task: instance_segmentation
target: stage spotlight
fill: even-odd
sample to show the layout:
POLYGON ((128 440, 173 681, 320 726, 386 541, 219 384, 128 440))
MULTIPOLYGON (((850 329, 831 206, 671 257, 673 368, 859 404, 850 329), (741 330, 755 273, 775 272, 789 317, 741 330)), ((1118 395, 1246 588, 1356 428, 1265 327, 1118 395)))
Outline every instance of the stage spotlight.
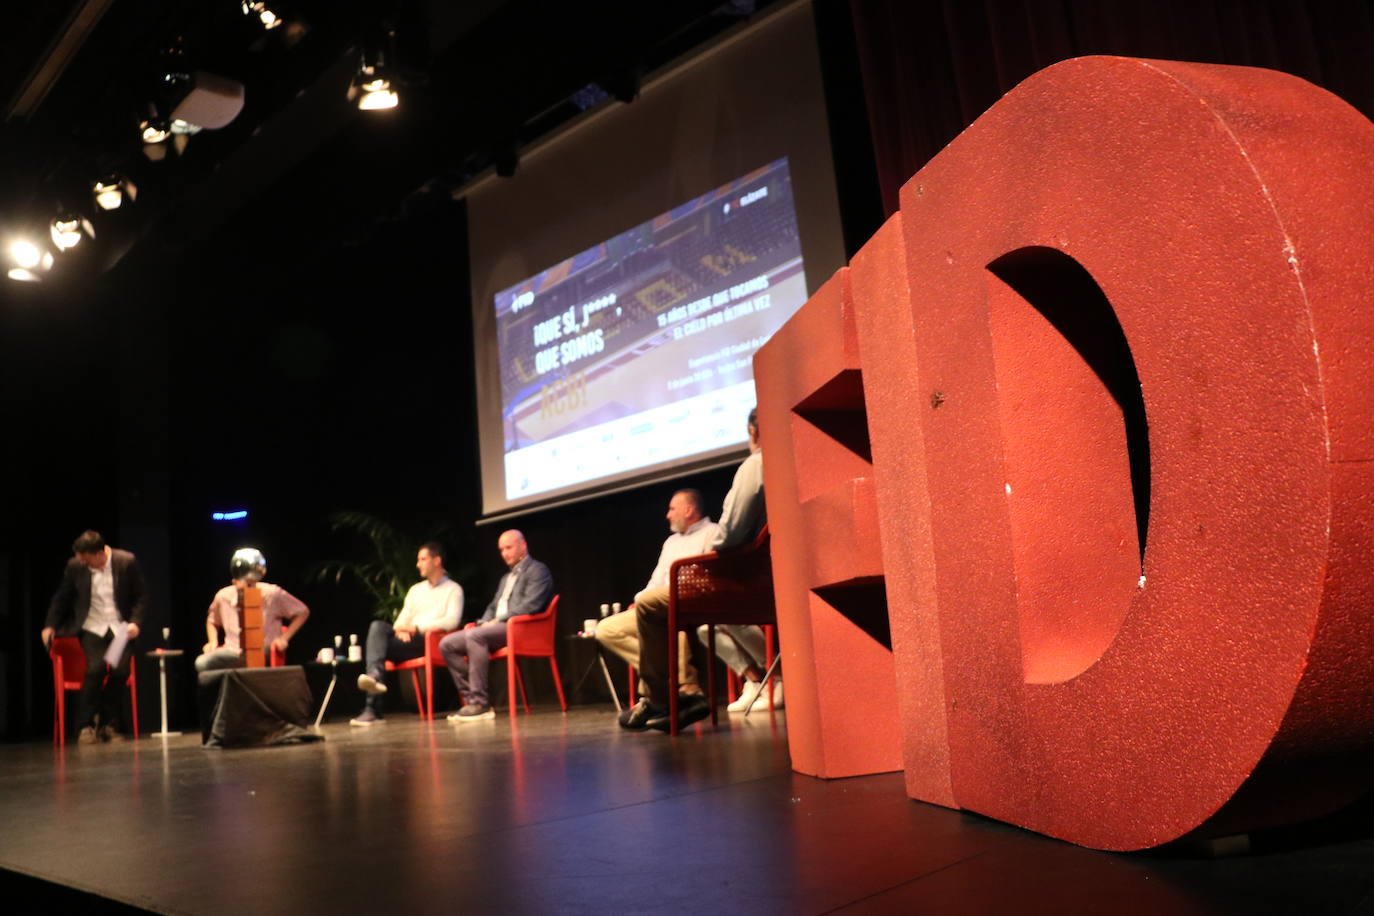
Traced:
POLYGON ((396 38, 394 29, 387 27, 381 37, 368 40, 362 45, 358 70, 350 84, 347 97, 361 110, 383 110, 396 108, 399 103, 396 76, 387 60, 394 57, 396 38))
POLYGON ((399 102, 399 95, 393 87, 392 82, 379 65, 374 65, 364 62, 355 76, 350 87, 349 96, 360 110, 381 110, 397 108, 399 102))
POLYGON ((164 142, 170 135, 170 128, 168 119, 165 115, 165 111, 156 101, 149 101, 146 106, 146 113, 139 125, 142 141, 146 144, 158 144, 164 142))
POLYGON ((282 25, 283 20, 277 13, 272 10, 264 0, 242 0, 241 9, 245 15, 255 16, 266 30, 272 30, 282 25))
POLYGON ((117 209, 122 205, 126 197, 131 202, 136 201, 137 190, 135 185, 126 178, 116 175, 111 175, 93 182, 92 192, 97 206, 106 211, 117 209))
POLYGON ((31 241, 21 239, 11 242, 9 249, 9 254, 11 259, 17 267, 24 269, 34 269, 41 263, 43 250, 31 241))
POLYGON ((50 235, 55 246, 61 251, 65 251, 75 247, 87 236, 94 238, 95 234, 93 226, 83 217, 71 213, 56 217, 50 224, 50 235))
POLYGON ((15 239, 8 247, 8 254, 12 265, 6 273, 12 279, 23 282, 38 282, 46 272, 50 270, 54 262, 53 254, 28 239, 15 239))
POLYGON ((163 142, 172 134, 166 120, 149 118, 142 121, 140 127, 142 139, 145 144, 158 144, 163 142))

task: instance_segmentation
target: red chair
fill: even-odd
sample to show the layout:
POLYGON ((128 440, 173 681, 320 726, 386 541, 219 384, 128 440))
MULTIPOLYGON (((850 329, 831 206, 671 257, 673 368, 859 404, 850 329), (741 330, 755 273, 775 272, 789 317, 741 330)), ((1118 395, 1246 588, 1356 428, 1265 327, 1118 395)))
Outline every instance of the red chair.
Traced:
POLYGON ((766 524, 753 543, 738 550, 721 553, 712 552, 675 561, 670 568, 668 621, 669 721, 671 734, 678 734, 678 630, 693 632, 699 625, 710 625, 707 645, 707 692, 713 726, 718 720, 715 687, 715 625, 775 625, 777 617, 773 588, 769 532, 766 524))
POLYGON ((556 612, 560 597, 555 595, 546 610, 540 614, 520 615, 509 618, 507 622, 507 646, 490 654, 491 661, 507 659, 508 694, 512 721, 517 714, 515 693, 518 686, 526 714, 530 712, 522 677, 519 672, 518 661, 520 657, 547 657, 562 710, 567 712, 567 706, 554 656, 556 629, 556 612))
MULTIPOLYGON (((77 637, 54 637, 49 652, 52 664, 55 695, 54 712, 54 744, 65 747, 65 695, 67 691, 80 691, 86 672, 86 655, 77 637)), ((137 665, 132 644, 129 649, 129 675, 126 683, 130 690, 131 714, 134 740, 139 737, 136 673, 137 665)))
POLYGON ((425 650, 423 654, 416 658, 400 662, 385 661, 386 671, 411 671, 418 711, 422 718, 433 721, 433 674, 436 664, 442 668, 444 663, 438 647, 439 641, 454 630, 430 630, 424 634, 425 650), (421 695, 418 673, 421 668, 425 673, 425 693, 421 695))

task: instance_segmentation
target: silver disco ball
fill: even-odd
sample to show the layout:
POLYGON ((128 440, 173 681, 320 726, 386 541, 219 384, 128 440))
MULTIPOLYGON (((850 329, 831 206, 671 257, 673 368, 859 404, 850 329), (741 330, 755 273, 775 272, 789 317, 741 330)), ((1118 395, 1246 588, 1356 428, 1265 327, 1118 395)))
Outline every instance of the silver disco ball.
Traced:
POLYGON ((266 576, 267 562, 263 554, 255 548, 246 547, 236 550, 231 559, 231 579, 244 579, 254 582, 260 581, 266 576))

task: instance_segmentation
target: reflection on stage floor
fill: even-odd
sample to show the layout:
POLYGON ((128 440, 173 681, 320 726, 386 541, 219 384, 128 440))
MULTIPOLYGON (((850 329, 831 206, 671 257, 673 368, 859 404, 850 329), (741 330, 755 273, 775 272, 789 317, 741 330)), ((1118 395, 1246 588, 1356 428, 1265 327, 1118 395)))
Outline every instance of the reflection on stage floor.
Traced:
POLYGON ((37 895, 45 912, 149 911, 192 914, 457 912, 552 913, 656 912, 779 913, 874 912, 1351 913, 1374 906, 1374 829, 1367 804, 1314 831, 1275 834, 1250 855, 1216 859, 1185 850, 1126 857, 1080 849, 974 816, 908 801, 899 773, 826 782, 790 772, 783 713, 725 717, 717 730, 698 724, 676 741, 658 733, 623 733, 606 706, 535 712, 512 727, 506 717, 458 725, 401 714, 370 730, 326 723, 320 744, 224 751, 202 749, 197 735, 98 746, 29 744, 1 746, 0 893, 37 895))

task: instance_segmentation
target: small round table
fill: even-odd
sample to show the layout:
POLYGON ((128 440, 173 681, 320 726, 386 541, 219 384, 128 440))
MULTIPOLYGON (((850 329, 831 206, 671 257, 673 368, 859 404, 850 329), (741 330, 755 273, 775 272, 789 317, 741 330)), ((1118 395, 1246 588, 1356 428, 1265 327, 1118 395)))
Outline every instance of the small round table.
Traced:
MULTIPOLYGON (((593 633, 580 632, 566 637, 571 644, 578 642, 591 641, 596 653, 596 658, 617 711, 619 713, 622 709, 615 686, 608 669, 600 644, 596 642, 593 633)), ((574 687, 572 693, 576 695, 597 664, 593 664, 586 669, 574 687)))
POLYGON ((157 737, 165 737, 180 735, 181 731, 168 731, 167 704, 167 690, 165 660, 170 657, 178 657, 184 654, 183 650, 173 649, 158 649, 147 652, 147 655, 158 659, 159 666, 161 711, 161 730, 153 735, 157 737))

